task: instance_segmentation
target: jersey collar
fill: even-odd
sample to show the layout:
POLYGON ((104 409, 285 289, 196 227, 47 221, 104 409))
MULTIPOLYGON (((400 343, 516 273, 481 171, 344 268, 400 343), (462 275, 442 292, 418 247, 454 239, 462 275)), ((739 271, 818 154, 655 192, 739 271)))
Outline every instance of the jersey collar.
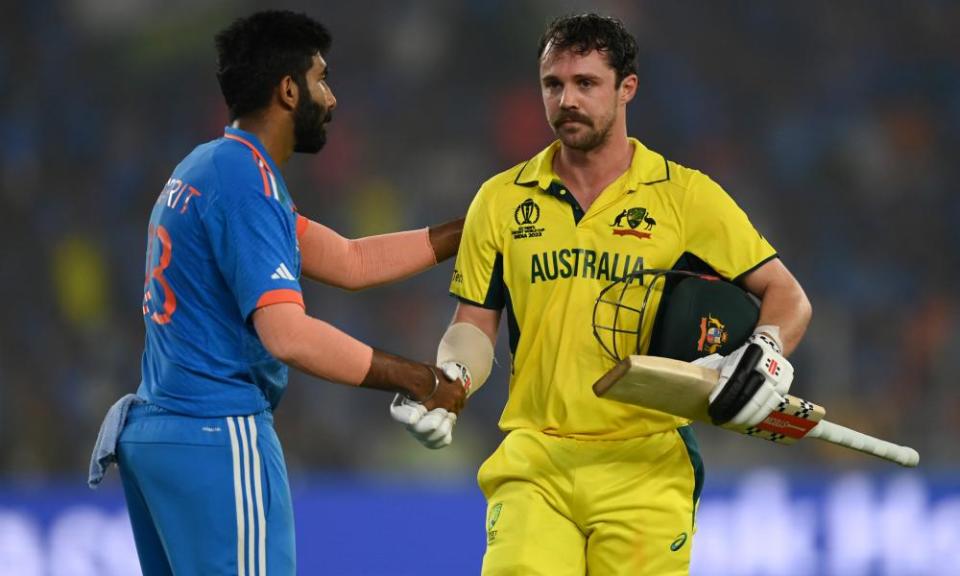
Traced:
POLYGON ((265 161, 269 170, 274 174, 279 176, 280 172, 264 146, 257 136, 250 132, 246 131, 230 126, 226 126, 224 132, 225 137, 229 135, 234 139, 239 140, 245 144, 253 147, 261 158, 265 161))
MULTIPOLYGON (((670 175, 668 163, 663 156, 650 150, 635 138, 628 138, 634 147, 633 157, 625 183, 626 191, 631 192, 637 190, 640 185, 650 185, 670 180, 670 175)), ((515 180, 516 184, 523 186, 537 186, 544 191, 549 190, 552 183, 559 180, 553 169, 553 158, 561 146, 558 139, 530 160, 522 167, 515 180)))

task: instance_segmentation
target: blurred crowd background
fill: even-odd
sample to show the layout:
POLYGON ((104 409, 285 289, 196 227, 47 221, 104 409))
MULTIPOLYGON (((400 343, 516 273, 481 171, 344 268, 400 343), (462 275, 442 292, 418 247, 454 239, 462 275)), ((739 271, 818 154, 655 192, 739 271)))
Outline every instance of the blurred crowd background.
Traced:
MULTIPOLYGON (((958 468, 960 321, 960 197, 953 188, 960 179, 960 3, 947 0, 850 2, 570 1, 533 0, 282 2, 157 0, 4 1, 0 21, 0 269, 0 478, 51 476, 81 482, 102 414, 116 398, 137 388, 143 339, 141 308, 146 224, 150 208, 175 164, 197 144, 218 137, 228 118, 216 83, 212 35, 234 18, 266 6, 302 9, 327 24, 334 36, 329 80, 339 101, 326 148, 316 157, 296 156, 284 174, 301 212, 352 237, 429 225, 462 215, 483 180, 530 157, 552 141, 539 99, 536 48, 541 30, 554 16, 591 9, 621 18, 640 41, 640 94, 628 109, 630 133, 669 158, 712 175, 744 207, 804 286, 815 308, 812 326, 796 356, 794 392, 828 407, 829 417, 918 448, 928 471, 958 468)), ((424 450, 388 417, 386 394, 349 389, 295 374, 276 418, 292 474, 338 472, 379 475, 470 476, 501 439, 496 424, 506 396, 509 356, 502 337, 492 378, 460 418, 453 446, 439 453, 424 450)), ((308 311, 377 347, 428 361, 456 303, 447 294, 451 262, 413 280, 356 294, 305 283, 308 311)), ((764 464, 832 469, 884 466, 865 457, 815 443, 783 448, 700 427, 708 470, 735 471, 764 464)))

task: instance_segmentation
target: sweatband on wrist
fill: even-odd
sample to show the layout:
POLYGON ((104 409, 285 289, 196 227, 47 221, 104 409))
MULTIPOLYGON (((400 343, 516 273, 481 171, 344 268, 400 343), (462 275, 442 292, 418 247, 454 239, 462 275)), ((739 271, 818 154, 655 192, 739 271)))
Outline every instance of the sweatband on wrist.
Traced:
POLYGON ((468 397, 477 391, 485 382, 491 372, 494 355, 494 351, 492 343, 486 334, 474 325, 468 322, 458 322, 448 327, 439 344, 437 354, 437 365, 442 365, 447 362, 462 364, 470 371, 472 382, 471 386, 467 393, 468 397))

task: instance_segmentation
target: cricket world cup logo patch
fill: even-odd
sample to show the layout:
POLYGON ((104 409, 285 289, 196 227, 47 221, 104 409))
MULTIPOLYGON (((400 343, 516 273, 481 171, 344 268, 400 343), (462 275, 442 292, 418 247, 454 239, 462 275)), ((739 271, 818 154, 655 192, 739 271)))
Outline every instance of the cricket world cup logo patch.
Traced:
POLYGON ((700 318, 700 335, 697 350, 709 354, 716 353, 727 341, 728 337, 728 333, 724 324, 718 319, 709 314, 708 316, 700 318))
POLYGON ((540 207, 531 199, 527 199, 517 206, 514 214, 514 218, 517 224, 522 226, 534 224, 540 219, 540 207))
POLYGON ((518 239, 538 237, 543 235, 544 228, 535 226, 540 218, 541 210, 538 204, 533 200, 528 198, 518 205, 514 212, 514 219, 519 228, 512 230, 513 239, 518 239))
POLYGON ((624 210, 617 215, 611 227, 615 228, 612 233, 616 236, 631 236, 641 239, 650 238, 652 235, 652 231, 656 224, 656 220, 652 217, 647 209, 642 207, 633 207, 624 210))

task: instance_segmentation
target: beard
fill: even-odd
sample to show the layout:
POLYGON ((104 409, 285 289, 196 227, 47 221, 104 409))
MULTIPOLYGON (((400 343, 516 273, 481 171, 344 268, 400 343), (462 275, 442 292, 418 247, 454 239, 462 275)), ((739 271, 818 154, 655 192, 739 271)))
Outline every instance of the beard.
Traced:
POLYGON ((595 149, 603 144, 608 140, 614 121, 614 115, 600 119, 598 127, 591 118, 574 111, 560 112, 555 119, 550 122, 555 134, 565 147, 584 152, 595 149), (580 125, 580 130, 574 133, 568 132, 563 129, 570 124, 566 124, 571 121, 580 125))
POLYGON ((332 115, 326 108, 309 97, 309 92, 305 84, 301 89, 301 93, 305 96, 299 100, 293 116, 294 126, 294 152, 315 154, 323 148, 326 142, 326 133, 325 124, 332 119, 332 115))

